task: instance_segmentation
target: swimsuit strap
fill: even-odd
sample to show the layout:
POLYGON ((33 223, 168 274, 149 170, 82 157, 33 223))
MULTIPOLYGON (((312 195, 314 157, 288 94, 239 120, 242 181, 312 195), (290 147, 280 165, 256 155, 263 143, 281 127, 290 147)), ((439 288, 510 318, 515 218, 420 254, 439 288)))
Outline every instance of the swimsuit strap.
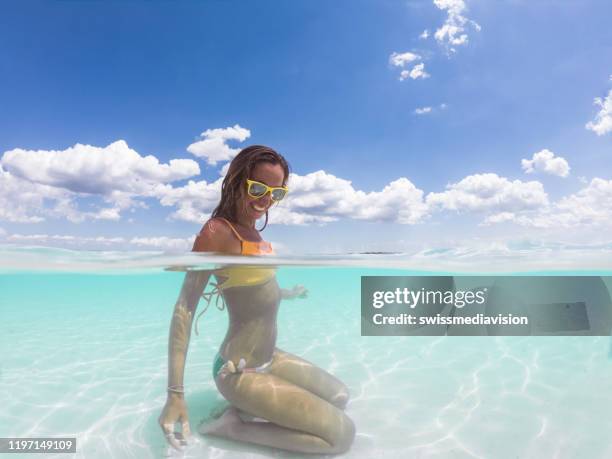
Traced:
POLYGON ((230 228, 236 236, 241 242, 244 242, 244 240, 232 224, 226 219, 222 217, 216 217, 224 221, 230 228))
POLYGON ((212 298, 216 295, 215 305, 217 309, 222 310, 226 307, 224 299, 220 292, 220 284, 211 281, 211 285, 213 285, 213 289, 209 292, 202 293, 202 298, 204 298, 206 302, 206 306, 198 315, 195 322, 195 332, 199 337, 198 326, 198 322, 200 318, 206 311, 212 302, 212 298), (221 306, 219 306, 219 302, 221 302, 221 306))
MULTIPOLYGON (((215 376, 220 374, 222 379, 232 374, 243 373, 266 373, 269 367, 272 363, 274 358, 272 357, 269 361, 257 367, 246 368, 246 362, 244 358, 240 358, 238 365, 236 365, 230 360, 226 361, 224 364, 220 365, 215 375, 215 376)), ((219 355, 220 359, 223 360, 221 356, 219 355)))
POLYGON ((242 237, 231 223, 226 219, 222 217, 217 217, 225 222, 230 228, 233 232, 236 237, 240 240, 241 244, 241 255, 251 255, 268 254, 273 253, 272 247, 270 243, 262 240, 260 241, 251 241, 247 240, 242 237))

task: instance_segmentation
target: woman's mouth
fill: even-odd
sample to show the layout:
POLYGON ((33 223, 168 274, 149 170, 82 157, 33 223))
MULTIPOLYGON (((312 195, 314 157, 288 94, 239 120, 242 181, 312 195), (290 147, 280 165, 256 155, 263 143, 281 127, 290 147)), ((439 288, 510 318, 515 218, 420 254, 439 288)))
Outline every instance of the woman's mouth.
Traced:
POLYGON ((267 206, 262 206, 255 203, 253 203, 252 206, 257 212, 264 212, 267 210, 267 206))

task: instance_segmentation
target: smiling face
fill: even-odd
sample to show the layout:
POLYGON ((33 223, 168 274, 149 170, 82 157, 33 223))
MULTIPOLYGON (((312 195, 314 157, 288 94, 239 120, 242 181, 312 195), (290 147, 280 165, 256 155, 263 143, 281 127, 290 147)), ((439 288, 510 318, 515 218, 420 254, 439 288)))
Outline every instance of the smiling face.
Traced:
MULTIPOLYGON (((237 205, 237 214, 239 222, 246 226, 254 226, 256 220, 264 216, 267 210, 272 206, 273 202, 269 192, 259 198, 254 198, 248 195, 246 181, 242 184, 241 191, 241 198, 237 205)), ((249 177, 249 179, 265 184, 271 187, 279 187, 284 185, 284 170, 280 164, 273 164, 269 162, 259 162, 253 169, 249 177)))
MULTIPOLYGON (((256 231, 260 231, 265 228, 268 222, 268 216, 266 212, 274 202, 268 193, 258 198, 251 197, 247 192, 247 180, 257 181, 270 187, 281 187, 286 184, 290 174, 290 169, 289 165, 284 157, 271 148, 261 145, 253 145, 243 149, 232 159, 221 186, 221 198, 218 205, 211 214, 211 218, 224 218, 248 228, 254 228, 256 220, 264 216, 266 221, 262 229, 256 231)), ((278 197, 284 193, 276 191, 278 197)), ((258 193, 257 188, 252 193, 258 193)))

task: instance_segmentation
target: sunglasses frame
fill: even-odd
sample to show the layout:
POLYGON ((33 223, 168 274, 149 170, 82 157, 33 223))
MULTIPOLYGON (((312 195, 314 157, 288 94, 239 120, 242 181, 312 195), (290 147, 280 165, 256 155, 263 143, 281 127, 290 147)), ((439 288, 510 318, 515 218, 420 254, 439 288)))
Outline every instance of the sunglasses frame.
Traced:
POLYGON ((249 179, 247 179, 247 193, 250 197, 255 198, 263 198, 266 194, 270 193, 271 200, 274 202, 279 202, 286 197, 289 190, 286 186, 276 187, 271 187, 261 182, 249 179), (250 189, 252 184, 260 185, 266 188, 266 190, 263 194, 259 196, 255 196, 251 194, 250 189), (279 189, 285 191, 285 195, 280 199, 274 199, 273 195, 273 191, 279 189))

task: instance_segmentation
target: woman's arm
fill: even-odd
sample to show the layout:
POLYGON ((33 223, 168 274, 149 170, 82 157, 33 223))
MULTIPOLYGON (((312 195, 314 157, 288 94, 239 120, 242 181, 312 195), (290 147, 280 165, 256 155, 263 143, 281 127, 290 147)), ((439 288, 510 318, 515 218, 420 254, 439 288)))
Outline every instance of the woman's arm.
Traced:
MULTIPOLYGON (((168 348, 168 393, 182 397, 180 390, 172 390, 172 388, 183 388, 184 369, 194 315, 201 296, 213 271, 205 270, 201 271, 187 271, 180 294, 175 306, 170 329, 168 348)), ((211 229, 211 224, 209 220, 194 242, 192 252, 212 252, 217 249, 219 237, 211 229)))
MULTIPOLYGON (((173 313, 168 348, 168 388, 177 386, 182 388, 185 362, 193 320, 198 303, 213 271, 193 271, 187 272, 182 288, 173 313)), ((223 231, 225 225, 220 226, 213 220, 209 220, 195 239, 192 252, 223 252, 228 239, 228 230, 223 231)))
MULTIPOLYGON (((171 325, 168 349, 168 388, 178 386, 182 388, 185 362, 195 310, 211 275, 214 270, 187 271, 179 297, 175 306, 171 325)), ((228 237, 228 231, 219 231, 219 225, 213 220, 209 220, 195 239, 192 252, 222 252, 226 248, 228 237)), ((226 226, 222 225, 221 230, 226 226)))
MULTIPOLYGON (((211 275, 211 271, 191 271, 186 274, 180 294, 175 306, 170 329, 170 333, 168 347, 168 387, 183 387, 184 366, 189 343, 192 324, 194 315, 199 301, 211 275)), ((170 391, 168 393, 179 393, 170 391)))
MULTIPOLYGON (((174 433, 175 423, 182 422, 182 434, 186 440, 190 435, 189 419, 184 397, 183 378, 192 325, 196 308, 213 270, 187 272, 179 297, 175 305, 170 328, 168 347, 168 395, 166 403, 158 420, 169 444, 176 448, 182 447, 180 440, 174 433)), ((194 242, 192 252, 240 253, 240 243, 233 237, 227 225, 211 220, 206 223, 194 242)))
POLYGON ((189 417, 184 399, 184 390, 183 386, 184 370, 193 319, 199 300, 211 275, 211 271, 191 271, 186 274, 180 294, 175 306, 170 328, 168 347, 168 389, 166 403, 158 420, 161 427, 169 444, 177 449, 181 447, 181 443, 175 434, 175 424, 178 422, 182 423, 182 435, 184 439, 188 439, 190 435, 189 417))

